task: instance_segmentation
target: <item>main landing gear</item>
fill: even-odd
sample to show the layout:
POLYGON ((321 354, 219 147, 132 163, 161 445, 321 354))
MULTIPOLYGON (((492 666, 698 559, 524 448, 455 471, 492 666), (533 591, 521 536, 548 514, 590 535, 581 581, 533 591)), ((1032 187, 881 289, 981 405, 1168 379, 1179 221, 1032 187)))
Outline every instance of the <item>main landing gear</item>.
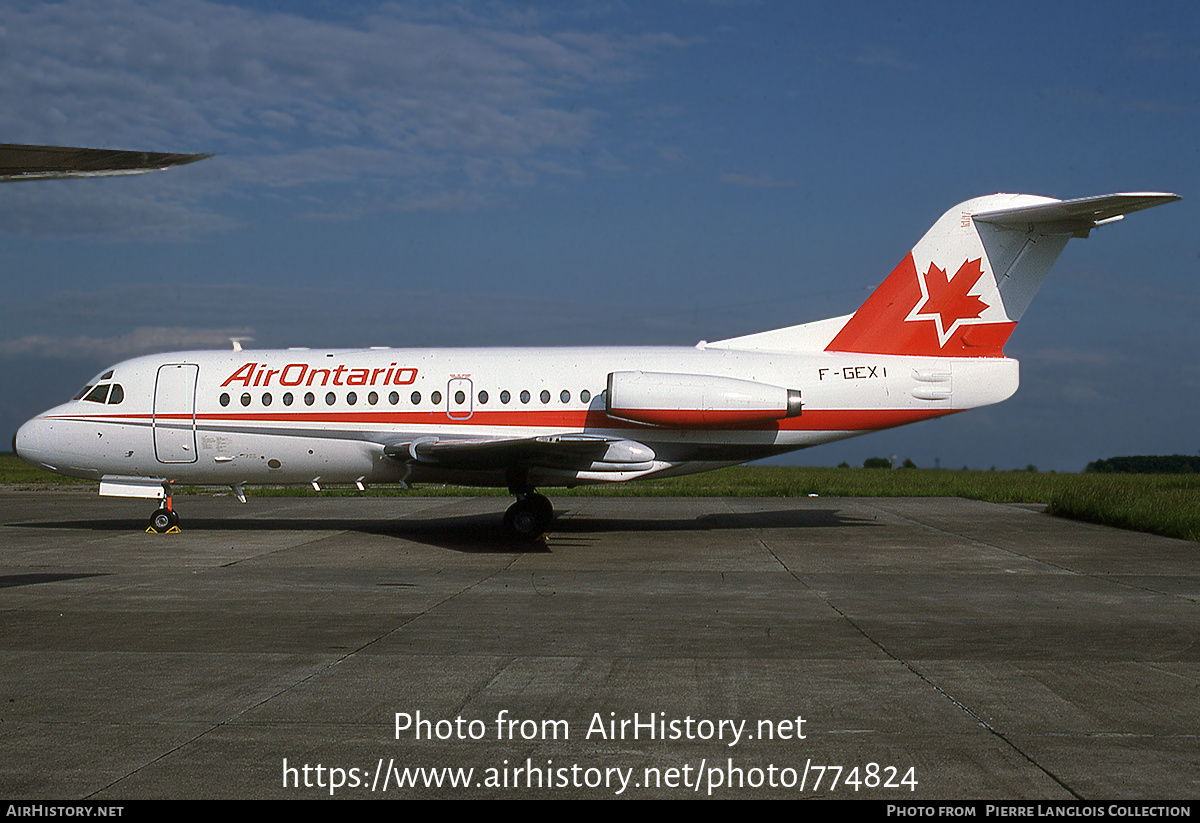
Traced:
POLYGON ((519 539, 534 540, 542 536, 553 520, 554 516, 553 506, 550 500, 537 492, 525 482, 524 477, 510 477, 510 491, 518 498, 507 510, 504 517, 505 527, 519 539))

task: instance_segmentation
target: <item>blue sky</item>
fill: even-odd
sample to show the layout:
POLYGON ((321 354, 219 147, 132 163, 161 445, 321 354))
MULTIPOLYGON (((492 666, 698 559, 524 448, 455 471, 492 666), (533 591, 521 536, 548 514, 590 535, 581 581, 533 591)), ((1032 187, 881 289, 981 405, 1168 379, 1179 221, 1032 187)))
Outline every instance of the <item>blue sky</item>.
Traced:
POLYGON ((0 185, 0 378, 0 431, 10 431, 115 361, 152 351, 227 346, 229 336, 254 337, 253 346, 691 344, 853 312, 941 213, 967 198, 1000 190, 1066 197, 1141 190, 1175 191, 1186 198, 1072 242, 1006 348, 1023 363, 1021 391, 1001 406, 805 451, 797 462, 829 465, 892 453, 924 465, 1080 470, 1089 460, 1123 453, 1200 453, 1199 274, 1200 13, 1192 3, 816 4, 752 2, 390 3, 67 1, 5 4, 0 13, 0 141, 216 153, 201 164, 147 177, 0 185))

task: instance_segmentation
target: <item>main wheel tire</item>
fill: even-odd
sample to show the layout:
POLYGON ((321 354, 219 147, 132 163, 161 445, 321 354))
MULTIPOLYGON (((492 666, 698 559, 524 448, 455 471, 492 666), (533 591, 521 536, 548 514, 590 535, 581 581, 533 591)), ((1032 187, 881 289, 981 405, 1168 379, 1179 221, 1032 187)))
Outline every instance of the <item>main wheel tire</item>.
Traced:
POLYGON ((545 508, 535 501, 528 499, 516 501, 507 511, 504 519, 505 525, 513 534, 522 539, 532 540, 541 536, 549 524, 549 519, 546 515, 545 508))

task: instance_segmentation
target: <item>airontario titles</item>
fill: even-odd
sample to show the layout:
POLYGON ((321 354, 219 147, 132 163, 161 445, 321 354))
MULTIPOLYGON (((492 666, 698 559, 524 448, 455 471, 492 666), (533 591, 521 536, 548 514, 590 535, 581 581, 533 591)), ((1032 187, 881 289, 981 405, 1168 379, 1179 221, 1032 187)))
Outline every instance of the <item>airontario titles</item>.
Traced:
POLYGON ((395 361, 386 367, 368 368, 352 368, 342 364, 329 368, 318 368, 303 362, 288 363, 281 368, 269 368, 264 364, 249 362, 241 366, 220 384, 222 388, 237 383, 245 387, 268 387, 274 384, 281 386, 327 386, 369 386, 410 385, 416 381, 418 369, 411 367, 399 367, 395 361))

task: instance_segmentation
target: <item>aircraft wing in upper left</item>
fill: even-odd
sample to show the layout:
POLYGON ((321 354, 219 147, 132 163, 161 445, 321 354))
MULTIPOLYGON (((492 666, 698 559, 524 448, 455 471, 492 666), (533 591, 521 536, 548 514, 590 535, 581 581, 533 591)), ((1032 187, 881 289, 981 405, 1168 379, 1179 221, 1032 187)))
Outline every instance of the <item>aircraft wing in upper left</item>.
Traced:
POLYGON ((12 144, 0 144, 0 182, 31 180, 140 174, 192 163, 212 156, 204 153, 194 154, 132 151, 69 147, 12 144))

